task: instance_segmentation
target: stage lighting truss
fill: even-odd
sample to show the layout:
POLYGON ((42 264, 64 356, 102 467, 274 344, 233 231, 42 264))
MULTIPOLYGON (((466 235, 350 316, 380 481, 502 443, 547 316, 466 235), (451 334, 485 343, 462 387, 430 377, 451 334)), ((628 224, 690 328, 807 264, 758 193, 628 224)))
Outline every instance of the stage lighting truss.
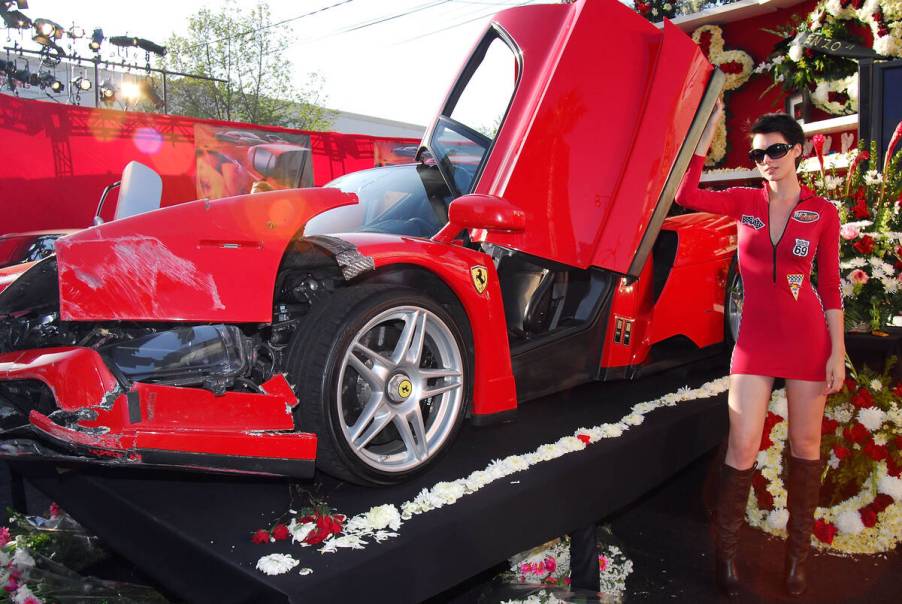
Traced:
POLYGON ((141 38, 128 36, 114 36, 109 38, 109 42, 114 45, 123 48, 136 47, 159 56, 163 56, 166 52, 166 48, 149 40, 141 38))
POLYGON ((33 26, 31 19, 18 10, 7 11, 5 10, 0 12, 6 28, 11 29, 17 29, 22 30, 31 29, 33 26))

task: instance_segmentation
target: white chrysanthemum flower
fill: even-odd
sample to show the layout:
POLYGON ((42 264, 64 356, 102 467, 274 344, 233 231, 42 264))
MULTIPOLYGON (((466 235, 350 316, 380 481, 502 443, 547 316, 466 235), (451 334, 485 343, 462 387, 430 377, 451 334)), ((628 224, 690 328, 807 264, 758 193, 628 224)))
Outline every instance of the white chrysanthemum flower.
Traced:
POLYGON ((854 284, 847 280, 843 279, 841 283, 841 291, 842 297, 846 298, 850 298, 854 296, 854 284))
POLYGON ((887 418, 895 424, 897 428, 902 428, 902 408, 898 407, 900 406, 893 401, 887 413, 887 418))
POLYGON ((882 446, 887 445, 888 441, 888 437, 883 433, 878 433, 873 436, 873 440, 875 445, 882 446))
POLYGON ((624 417, 622 421, 629 425, 637 426, 643 423, 644 419, 643 415, 633 413, 624 417))
POLYGON ((878 171, 874 170, 869 170, 864 174, 863 178, 866 184, 870 186, 874 186, 878 185, 882 183, 882 175, 878 171))
POLYGON ((488 472, 481 470, 476 470, 469 475, 465 480, 465 484, 468 491, 473 492, 478 490, 491 482, 491 478, 488 472))
POLYGON ((775 65, 779 65, 783 63, 785 61, 785 57, 781 55, 774 58, 773 62, 775 65))
POLYGON ((24 572, 29 570, 35 566, 35 560, 24 547, 17 547, 11 561, 12 566, 13 566, 19 570, 24 572))
POLYGON ((615 438, 621 436, 623 432, 623 427, 618 424, 614 424, 606 423, 601 426, 601 438, 615 438))
POLYGON ((794 62, 798 62, 802 58, 803 54, 803 50, 800 44, 794 43, 790 47, 788 53, 789 58, 794 62))
POLYGON ((451 482, 438 482, 430 491, 429 499, 433 506, 438 507, 452 504, 465 494, 466 490, 462 481, 455 481, 451 482))
POLYGON ((11 594, 11 599, 14 604, 24 604, 30 600, 32 602, 41 602, 26 584, 21 584, 15 592, 11 594))
POLYGON ((288 572, 299 564, 299 561, 286 554, 275 553, 261 557, 256 564, 256 568, 265 574, 272 576, 284 574, 288 572))
POLYGON ((878 481, 878 492, 891 496, 896 502, 902 501, 902 478, 896 478, 884 473, 878 481))
POLYGON ((839 468, 840 460, 831 449, 829 458, 827 464, 830 468, 835 469, 839 468))
POLYGON ((312 531, 316 528, 316 524, 313 522, 298 523, 294 517, 287 526, 289 532, 292 536, 292 542, 303 542, 312 531))
POLYGON ((865 528, 858 510, 847 509, 840 513, 835 520, 835 524, 840 533, 853 535, 858 534, 864 530, 865 528))
POLYGON ((876 392, 880 392, 883 388, 883 384, 880 380, 875 378, 870 381, 869 385, 872 390, 876 392))
POLYGON ((574 436, 564 436, 555 443, 561 449, 568 453, 582 450, 586 448, 586 444, 584 443, 578 438, 574 436))
POLYGON ((889 276, 880 279, 886 293, 891 294, 897 293, 899 286, 899 282, 896 278, 889 276))
POLYGON ((367 544, 360 536, 351 534, 338 537, 329 538, 318 551, 323 554, 328 553, 335 553, 339 548, 358 549, 363 549, 367 544))
POLYGON ((311 568, 307 567, 304 567, 299 570, 298 574, 302 576, 310 575, 314 572, 311 568))
POLYGON ((776 530, 785 530, 789 516, 788 510, 784 508, 780 508, 769 511, 766 521, 769 527, 776 530))
POLYGON ((886 415, 884 411, 876 407, 872 407, 868 408, 859 409, 858 416, 858 421, 863 425, 871 432, 879 430, 883 423, 886 415))
POLYGON ((841 263, 841 268, 845 269, 849 269, 860 268, 864 267, 867 263, 866 259, 859 257, 854 258, 841 263))
POLYGON ((771 408, 772 412, 784 419, 788 416, 788 403, 787 398, 783 395, 773 397, 771 404, 771 408))
POLYGON ((833 419, 843 424, 848 423, 852 418, 854 413, 854 409, 848 402, 833 408, 833 419))

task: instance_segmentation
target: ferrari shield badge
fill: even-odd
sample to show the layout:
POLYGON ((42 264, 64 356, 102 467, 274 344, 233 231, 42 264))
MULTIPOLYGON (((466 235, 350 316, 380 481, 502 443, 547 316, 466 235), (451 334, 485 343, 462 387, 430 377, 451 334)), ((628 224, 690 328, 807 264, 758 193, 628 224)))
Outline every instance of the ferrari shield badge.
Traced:
POLYGON ((483 293, 487 286, 488 273, 486 267, 481 265, 471 267, 471 276, 473 284, 478 293, 483 293))
POLYGON ((792 295, 796 301, 804 278, 804 274, 787 274, 787 279, 792 295))

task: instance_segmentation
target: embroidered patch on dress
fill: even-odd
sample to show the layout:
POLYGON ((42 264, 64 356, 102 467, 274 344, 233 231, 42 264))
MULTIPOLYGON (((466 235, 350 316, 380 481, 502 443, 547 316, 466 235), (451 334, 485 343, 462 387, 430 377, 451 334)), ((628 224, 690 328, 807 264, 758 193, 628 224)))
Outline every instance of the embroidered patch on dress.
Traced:
POLYGON ((799 292, 804 278, 804 274, 787 274, 787 279, 792 295, 797 302, 799 292))
POLYGON ((757 230, 759 230, 765 226, 764 222, 759 218, 755 216, 749 215, 742 215, 741 219, 741 223, 745 225, 750 226, 757 230))
POLYGON ((805 210, 799 210, 792 213, 792 218, 798 222, 805 223, 809 223, 816 222, 819 218, 819 213, 815 211, 805 210))
POLYGON ((795 239, 795 245, 793 249, 793 253, 795 256, 806 257, 808 254, 810 242, 806 240, 802 239, 795 239))

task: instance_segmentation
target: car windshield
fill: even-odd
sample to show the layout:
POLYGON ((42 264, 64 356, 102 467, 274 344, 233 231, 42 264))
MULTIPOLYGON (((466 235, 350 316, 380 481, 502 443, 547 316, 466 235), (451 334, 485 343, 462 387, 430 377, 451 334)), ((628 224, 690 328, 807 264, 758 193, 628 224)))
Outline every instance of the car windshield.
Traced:
POLYGON ((325 185, 358 196, 359 204, 335 208, 313 218, 306 224, 305 235, 327 234, 347 232, 374 232, 423 237, 428 238, 435 234, 448 221, 448 207, 453 197, 434 165, 404 165, 379 168, 347 174, 325 185))
POLYGON ((519 71, 517 58, 510 46, 493 32, 483 40, 468 63, 443 115, 439 117, 428 142, 429 149, 452 186, 460 195, 471 192, 491 146, 501 126, 514 92, 519 71))

